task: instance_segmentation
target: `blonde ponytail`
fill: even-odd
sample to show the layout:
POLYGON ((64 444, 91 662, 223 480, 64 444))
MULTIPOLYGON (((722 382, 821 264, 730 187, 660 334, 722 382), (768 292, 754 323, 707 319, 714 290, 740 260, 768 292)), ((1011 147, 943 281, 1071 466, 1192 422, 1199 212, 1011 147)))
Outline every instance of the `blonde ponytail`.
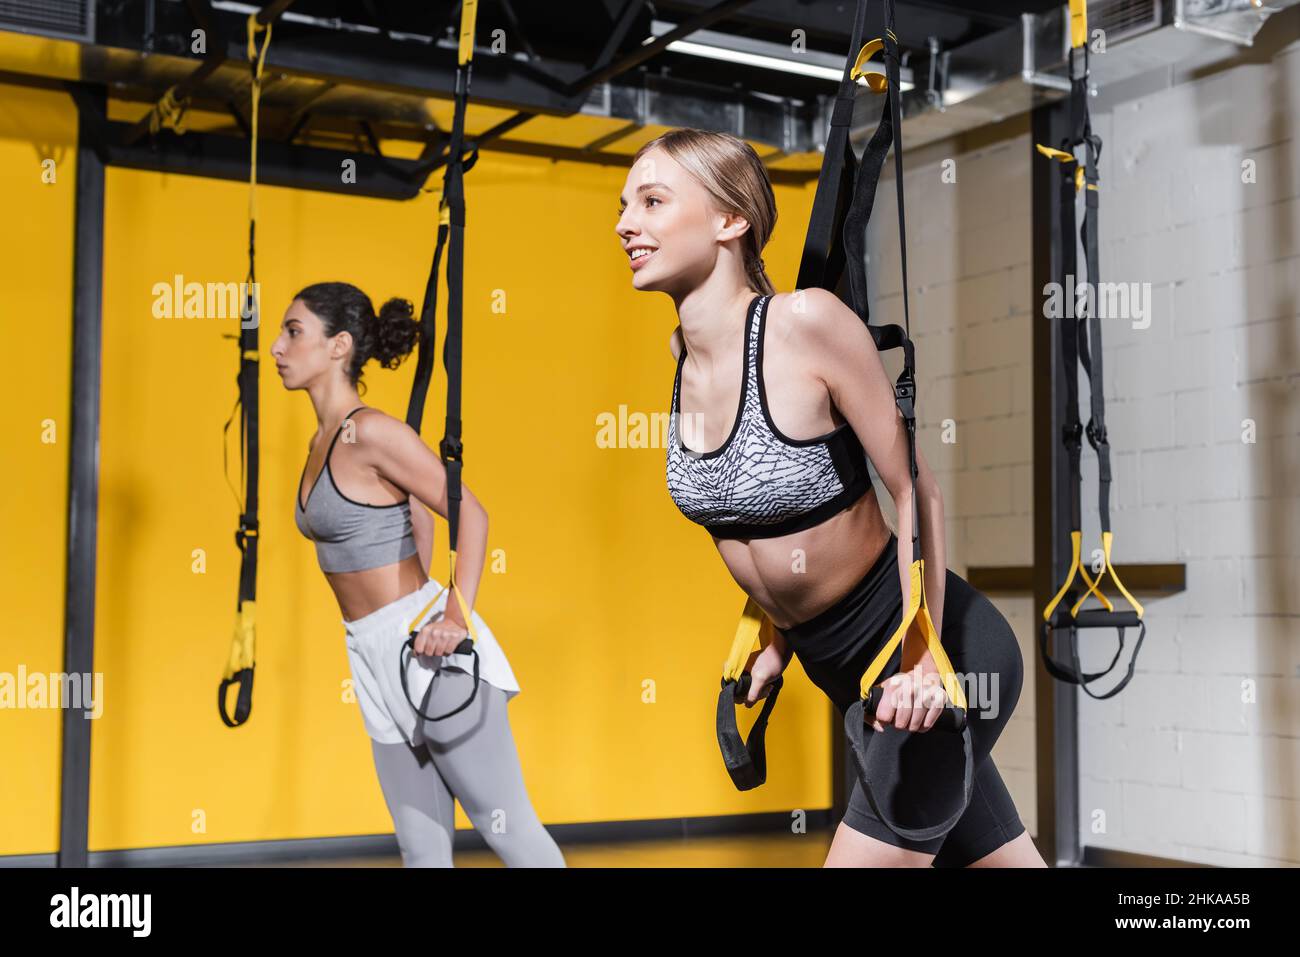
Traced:
POLYGON ((746 274, 754 288, 761 294, 770 296, 775 294, 775 289, 765 271, 765 265, 761 257, 754 257, 746 259, 746 274))

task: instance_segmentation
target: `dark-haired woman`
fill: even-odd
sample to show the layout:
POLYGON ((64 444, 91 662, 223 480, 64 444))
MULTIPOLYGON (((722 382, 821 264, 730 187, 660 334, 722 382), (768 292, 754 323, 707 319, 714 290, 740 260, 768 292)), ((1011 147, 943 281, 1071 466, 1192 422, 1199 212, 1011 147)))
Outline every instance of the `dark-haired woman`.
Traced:
MULTIPOLYGON (((368 296, 348 283, 320 283, 303 288, 289 305, 271 352, 286 389, 307 391, 318 419, 294 505, 298 529, 315 543, 319 562, 340 605, 357 700, 405 866, 452 866, 455 798, 459 800, 477 830, 508 866, 565 866, 561 853, 537 817, 527 794, 506 712, 508 700, 520 691, 506 658, 487 624, 472 610, 482 680, 469 707, 442 721, 420 718, 411 702, 425 715, 444 715, 469 698, 474 686, 471 656, 452 653, 469 632, 459 606, 444 593, 422 619, 415 620, 443 587, 425 574, 431 562, 433 525, 422 503, 446 516, 445 472, 440 460, 408 425, 360 402, 357 386, 368 360, 392 369, 413 349, 419 331, 409 301, 391 298, 376 314, 368 296), (420 626, 403 689, 398 670, 402 647, 412 626, 420 626)), ((472 609, 484 562, 488 515, 468 487, 464 486, 456 576, 467 606, 472 609)))

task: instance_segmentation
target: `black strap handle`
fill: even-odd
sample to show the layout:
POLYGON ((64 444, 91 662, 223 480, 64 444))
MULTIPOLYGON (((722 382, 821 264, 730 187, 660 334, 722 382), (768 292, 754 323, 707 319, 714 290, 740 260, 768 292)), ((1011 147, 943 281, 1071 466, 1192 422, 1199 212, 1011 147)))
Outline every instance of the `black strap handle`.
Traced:
POLYGON ((1059 609, 1050 620, 1042 623, 1039 633, 1039 646, 1044 665, 1049 674, 1058 680, 1079 686, 1088 696, 1098 700, 1105 700, 1119 693, 1134 678, 1137 656, 1146 634, 1145 622, 1133 611, 1107 611, 1103 609, 1088 609, 1071 618, 1067 609, 1059 609), (1078 630, 1115 627, 1118 637, 1116 652, 1111 661, 1103 670, 1095 672, 1083 672, 1078 651, 1078 630), (1129 658, 1125 675, 1112 689, 1102 695, 1094 692, 1090 686, 1115 670, 1125 648, 1125 629, 1137 626, 1139 634, 1129 658), (1050 652, 1050 638, 1054 630, 1067 630, 1070 655, 1070 664, 1059 662, 1050 652))
POLYGON ((236 672, 232 678, 221 680, 218 695, 218 703, 219 713, 224 724, 232 729, 246 723, 251 712, 254 672, 254 668, 245 668, 236 672), (236 683, 239 687, 233 719, 228 713, 227 690, 236 683))
POLYGON ((760 714, 751 728, 748 741, 740 734, 737 720, 736 705, 746 699, 752 683, 752 675, 745 671, 739 681, 724 678, 717 704, 716 727, 717 737, 726 768, 738 790, 745 791, 761 786, 766 779, 765 733, 769 719, 784 679, 778 675, 770 684, 770 692, 765 699, 760 714))
MULTIPOLYGON (((399 654, 399 679, 406 699, 418 716, 428 721, 441 721, 451 717, 468 708, 476 696, 480 679, 480 658, 471 638, 464 638, 458 645, 454 653, 459 654, 473 654, 473 686, 469 696, 463 703, 454 709, 438 716, 427 715, 410 697, 406 671, 414 651, 413 646, 419 631, 411 631, 399 654)), ((437 668, 433 677, 435 681, 443 669, 437 668)))
POLYGON ((914 828, 901 825, 884 811, 884 802, 877 799, 871 784, 872 778, 876 776, 872 760, 872 741, 876 734, 889 733, 871 731, 872 738, 868 738, 868 723, 875 720, 875 711, 884 693, 880 686, 875 686, 866 699, 858 699, 846 710, 844 722, 864 793, 874 812, 891 831, 906 839, 918 841, 930 840, 948 833, 957 823, 965 812, 970 802, 973 784, 973 748, 970 727, 965 711, 949 703, 940 717, 928 732, 941 731, 962 735, 963 767, 962 800, 949 816, 939 823, 930 826, 914 828))

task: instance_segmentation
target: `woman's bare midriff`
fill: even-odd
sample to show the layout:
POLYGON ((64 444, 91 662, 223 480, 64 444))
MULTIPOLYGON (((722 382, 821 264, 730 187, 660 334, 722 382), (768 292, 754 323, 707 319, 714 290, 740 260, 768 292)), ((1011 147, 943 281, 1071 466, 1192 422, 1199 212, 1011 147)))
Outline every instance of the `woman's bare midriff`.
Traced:
POLYGON ((418 556, 413 555, 396 563, 355 572, 326 573, 326 577, 338 601, 343 618, 348 621, 355 621, 421 588, 428 579, 418 556))
POLYGON ((891 534, 873 488, 849 508, 811 529, 780 537, 764 539, 715 539, 715 543, 725 564, 741 588, 756 601, 779 630, 804 622, 834 605, 858 583, 878 559, 891 534))

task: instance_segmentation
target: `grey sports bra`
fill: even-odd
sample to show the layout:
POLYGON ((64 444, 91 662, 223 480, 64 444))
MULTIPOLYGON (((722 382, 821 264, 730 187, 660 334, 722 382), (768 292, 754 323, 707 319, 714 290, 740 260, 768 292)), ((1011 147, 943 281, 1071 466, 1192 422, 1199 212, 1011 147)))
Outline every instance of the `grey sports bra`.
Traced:
POLYGON ((666 474, 670 494, 681 513, 719 538, 760 538, 781 536, 813 527, 855 503, 872 487, 864 449, 847 423, 821 436, 801 441, 784 436, 775 426, 768 407, 762 375, 763 344, 766 310, 771 297, 755 296, 747 313, 742 385, 738 411, 731 434, 720 448, 708 453, 693 452, 682 443, 678 434, 681 370, 687 353, 684 344, 679 358, 670 412, 666 474))
MULTIPOLYGON (((371 505, 354 501, 341 493, 334 481, 330 467, 330 458, 344 426, 341 424, 328 449, 322 473, 317 478, 304 505, 302 501, 302 483, 306 473, 306 463, 298 488, 295 511, 297 527, 306 538, 315 542, 320 568, 327 573, 360 571, 397 562, 417 553, 410 515, 409 502, 405 501, 389 505, 371 505)), ((358 407, 345 416, 344 423, 363 407, 358 407)))

